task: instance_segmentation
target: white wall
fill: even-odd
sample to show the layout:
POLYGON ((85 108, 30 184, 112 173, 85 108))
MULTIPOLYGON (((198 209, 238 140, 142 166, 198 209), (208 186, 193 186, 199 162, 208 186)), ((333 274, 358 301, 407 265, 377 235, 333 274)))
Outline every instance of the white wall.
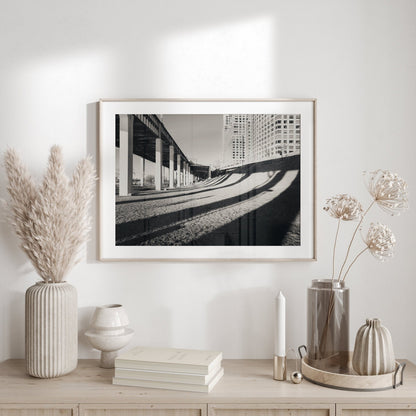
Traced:
MULTIPOLYGON (((44 169, 49 148, 54 142, 63 146, 69 169, 88 152, 96 156, 96 101, 100 98, 183 97, 253 98, 314 97, 318 99, 317 171, 318 243, 318 261, 302 263, 101 263, 95 258, 96 242, 91 243, 85 260, 73 270, 68 280, 79 289, 80 331, 86 330, 93 306, 116 302, 126 306, 136 333, 134 344, 220 349, 229 358, 259 358, 272 357, 273 299, 279 288, 286 294, 288 302, 288 347, 295 347, 305 342, 306 289, 311 279, 328 276, 331 268, 331 247, 336 223, 320 210, 325 198, 340 192, 353 193, 366 204, 370 201, 360 177, 363 170, 385 168, 397 171, 409 181, 413 208, 416 179, 414 163, 415 146, 416 48, 416 2, 412 0, 259 0, 161 1, 127 0, 19 1, 3 2, 0 18, 0 128, 1 152, 8 146, 17 147, 33 172, 40 175, 44 169)), ((352 336, 366 317, 379 317, 392 331, 397 356, 416 360, 415 312, 416 270, 414 259, 414 232, 416 224, 416 209, 398 218, 390 218, 375 208, 373 217, 391 225, 398 238, 397 256, 388 263, 380 264, 369 255, 363 258, 350 275, 352 336)), ((0 359, 24 356, 24 291, 37 279, 7 224, 0 224, 0 359)), ((80 357, 98 356, 80 336, 80 357)), ((0 175, 0 197, 5 197, 5 171, 0 175)))

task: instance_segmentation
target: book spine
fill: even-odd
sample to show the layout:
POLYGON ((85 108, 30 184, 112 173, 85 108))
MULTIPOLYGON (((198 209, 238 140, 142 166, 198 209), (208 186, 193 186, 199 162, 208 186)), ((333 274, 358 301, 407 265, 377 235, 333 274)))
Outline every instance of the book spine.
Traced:
MULTIPOLYGON (((115 365, 116 368, 127 368, 137 370, 149 371, 170 372, 185 373, 190 374, 207 375, 213 370, 207 366, 193 366, 178 364, 179 365, 172 364, 168 365, 159 363, 150 363, 136 362, 128 360, 117 360, 116 358, 115 365)), ((214 369, 218 367, 213 367, 214 369)))
POLYGON ((113 384, 117 385, 132 386, 146 388, 166 389, 173 390, 183 391, 200 392, 207 392, 210 390, 210 386, 206 385, 193 385, 178 383, 161 383, 143 380, 134 380, 122 378, 113 377, 113 384))
POLYGON ((131 369, 121 368, 115 368, 114 376, 117 378, 122 378, 138 380, 147 380, 167 382, 185 383, 201 385, 207 384, 214 375, 203 375, 183 373, 173 373, 154 371, 144 371, 131 369))

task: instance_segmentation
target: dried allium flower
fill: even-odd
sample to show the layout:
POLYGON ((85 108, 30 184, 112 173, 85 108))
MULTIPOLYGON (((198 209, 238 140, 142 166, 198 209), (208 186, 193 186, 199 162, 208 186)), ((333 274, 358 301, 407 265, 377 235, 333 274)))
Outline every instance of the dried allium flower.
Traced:
POLYGON ((326 200, 326 204, 323 209, 329 213, 332 217, 346 221, 350 221, 359 219, 363 212, 362 206, 357 199, 347 194, 339 194, 335 196, 326 200))
POLYGON ((398 174, 385 170, 379 170, 372 172, 364 172, 366 185, 368 190, 378 205, 389 214, 394 215, 398 215, 404 210, 408 209, 408 201, 407 184, 398 174))
POLYGON ((387 226, 380 223, 371 223, 371 224, 366 237, 364 241, 372 255, 381 261, 385 261, 388 258, 393 256, 393 251, 396 241, 394 234, 392 232, 387 226))

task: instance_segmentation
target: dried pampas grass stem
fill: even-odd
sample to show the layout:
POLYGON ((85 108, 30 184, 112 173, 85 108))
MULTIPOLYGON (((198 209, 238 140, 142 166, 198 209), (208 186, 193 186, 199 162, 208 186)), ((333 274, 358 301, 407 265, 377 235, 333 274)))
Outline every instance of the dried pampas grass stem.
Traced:
POLYGON ((41 184, 37 185, 22 162, 15 150, 11 149, 6 151, 4 158, 8 181, 8 191, 10 198, 7 203, 11 222, 21 243, 21 247, 28 256, 34 267, 44 282, 57 283, 63 281, 65 276, 79 260, 79 254, 83 244, 87 241, 91 226, 91 217, 88 212, 93 196, 93 192, 96 175, 93 165, 89 157, 80 161, 75 169, 71 179, 65 173, 61 147, 53 146, 50 152, 47 170, 41 184))

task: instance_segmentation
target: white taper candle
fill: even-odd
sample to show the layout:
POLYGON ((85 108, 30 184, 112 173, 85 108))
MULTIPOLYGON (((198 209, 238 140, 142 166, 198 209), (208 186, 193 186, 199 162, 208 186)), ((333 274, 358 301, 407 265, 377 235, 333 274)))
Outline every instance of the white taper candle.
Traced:
POLYGON ((286 299, 280 290, 275 301, 275 335, 274 350, 274 354, 280 357, 286 356, 286 299))

